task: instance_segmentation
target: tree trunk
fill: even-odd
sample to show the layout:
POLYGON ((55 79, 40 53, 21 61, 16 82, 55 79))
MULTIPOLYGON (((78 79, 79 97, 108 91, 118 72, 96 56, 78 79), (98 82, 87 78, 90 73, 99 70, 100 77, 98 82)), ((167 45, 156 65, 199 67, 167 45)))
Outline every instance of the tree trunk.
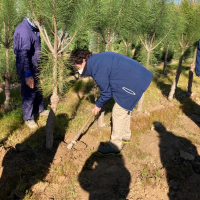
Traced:
POLYGON ((105 125, 104 121, 105 107, 103 106, 99 114, 98 121, 98 125, 99 127, 103 127, 105 125))
POLYGON ((50 99, 51 101, 51 109, 47 120, 46 129, 46 148, 51 149, 53 146, 53 134, 54 130, 55 118, 56 113, 59 100, 59 97, 57 93, 57 55, 54 55, 53 73, 53 93, 50 99))
POLYGON ((146 68, 149 69, 149 65, 150 55, 150 51, 147 51, 147 55, 146 68))
POLYGON ((98 121, 98 127, 103 127, 105 125, 104 122, 105 108, 104 106, 103 106, 99 114, 98 121))
POLYGON ((138 112, 142 111, 143 104, 144 98, 144 92, 140 99, 138 103, 137 111, 140 111, 138 112))
MULTIPOLYGON (((59 94, 61 94, 62 96, 63 92, 63 71, 64 65, 60 65, 59 70, 59 94)), ((63 41, 61 45, 61 49, 62 49, 64 45, 65 39, 63 39, 63 41)), ((61 54, 61 57, 63 57, 63 51, 61 54)))
POLYGON ((128 51, 129 45, 127 45, 129 44, 125 45, 126 49, 126 54, 124 55, 128 56, 128 51))
POLYGON ((63 66, 60 66, 59 73, 59 94, 61 94, 62 96, 63 92, 63 66))
POLYGON ((170 42, 168 42, 167 47, 165 54, 164 63, 163 70, 163 74, 166 74, 166 69, 167 63, 168 53, 170 42))
POLYGON ((126 56, 128 56, 128 52, 129 44, 129 31, 128 34, 127 41, 125 45, 126 45, 126 56))
POLYGON ((179 60, 179 65, 177 70, 175 79, 171 87, 170 94, 169 92, 168 100, 172 100, 174 96, 175 92, 179 79, 180 75, 182 71, 181 69, 182 67, 182 63, 184 52, 184 50, 182 50, 182 52, 181 56, 179 60))
MULTIPOLYGON (((104 123, 104 119, 105 111, 103 110, 105 110, 104 106, 103 106, 100 113, 99 114, 98 121, 98 125, 99 127, 103 127, 105 124, 104 123)), ((110 42, 107 42, 106 44, 105 51, 108 51, 109 50, 110 42)))
POLYGON ((101 52, 100 51, 100 36, 98 32, 97 34, 97 53, 101 52))
MULTIPOLYGON (((141 112, 140 111, 142 110, 144 98, 144 94, 143 94, 138 103, 137 111, 141 112)), ((148 69, 149 68, 149 64, 150 54, 151 51, 147 51, 147 55, 146 68, 148 69)))
POLYGON ((5 99, 4 103, 5 109, 9 109, 10 105, 9 107, 10 99, 10 84, 11 78, 10 73, 9 58, 9 50, 10 49, 6 48, 6 68, 5 83, 5 99))
POLYGON ((107 42, 106 44, 105 51, 107 52, 109 50, 110 42, 107 42))

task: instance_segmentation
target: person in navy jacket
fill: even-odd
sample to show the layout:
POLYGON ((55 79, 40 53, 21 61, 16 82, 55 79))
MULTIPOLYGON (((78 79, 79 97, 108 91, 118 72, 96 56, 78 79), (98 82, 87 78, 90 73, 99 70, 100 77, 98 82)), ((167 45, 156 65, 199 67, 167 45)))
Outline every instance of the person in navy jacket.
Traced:
POLYGON ((197 51, 196 62, 196 66, 195 71, 197 76, 200 77, 200 39, 198 44, 197 51))
POLYGON ((86 50, 80 50, 78 49, 71 52, 70 58, 76 69, 82 74, 86 76, 91 76, 96 82, 99 88, 101 94, 95 105, 94 109, 95 115, 101 110, 102 106, 106 104, 112 96, 116 102, 112 111, 112 120, 113 124, 111 137, 110 141, 107 145, 99 147, 98 152, 104 154, 108 154, 112 153, 116 154, 120 153, 122 142, 129 142, 131 137, 130 123, 131 115, 130 113, 141 97, 150 84, 152 79, 152 73, 143 66, 138 62, 130 58, 120 54, 112 52, 105 52, 93 54, 86 50))
POLYGON ((14 42, 13 49, 16 56, 16 67, 18 75, 21 81, 22 108, 23 110, 23 118, 27 126, 32 129, 37 128, 37 125, 34 120, 34 114, 40 113, 40 116, 44 116, 48 115, 48 111, 44 111, 42 91, 38 90, 37 84, 38 86, 38 80, 37 75, 39 71, 38 69, 40 57, 41 47, 40 33, 37 26, 34 21, 30 20, 29 18, 25 17, 21 23, 16 27, 14 34, 14 42))

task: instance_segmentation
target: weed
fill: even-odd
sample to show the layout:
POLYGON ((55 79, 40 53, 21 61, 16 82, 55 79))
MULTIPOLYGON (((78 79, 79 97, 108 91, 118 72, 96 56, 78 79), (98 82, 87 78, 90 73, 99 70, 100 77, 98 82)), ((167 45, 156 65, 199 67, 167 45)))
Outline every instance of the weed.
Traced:
POLYGON ((152 166, 148 164, 144 164, 143 166, 142 164, 142 169, 140 173, 141 173, 141 180, 142 184, 157 184, 157 180, 160 178, 162 178, 165 176, 161 174, 159 169, 157 169, 152 166))
POLYGON ((141 180, 142 184, 150 184, 151 182, 151 178, 150 180, 151 176, 150 173, 149 173, 147 165, 143 165, 143 167, 140 173, 141 177, 141 180))

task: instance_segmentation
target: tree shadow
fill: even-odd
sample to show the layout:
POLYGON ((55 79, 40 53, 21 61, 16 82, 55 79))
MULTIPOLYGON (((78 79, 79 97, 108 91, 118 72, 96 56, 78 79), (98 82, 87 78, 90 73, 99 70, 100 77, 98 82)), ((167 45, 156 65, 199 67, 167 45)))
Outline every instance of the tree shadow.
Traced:
MULTIPOLYGON (((182 109, 183 113, 191 119, 196 125, 200 127, 199 118, 200 120, 200 105, 199 105, 191 99, 187 92, 182 90, 181 88, 177 87, 176 90, 175 97, 181 104, 180 108, 182 109)), ((158 87, 161 91, 163 95, 167 98, 171 88, 171 85, 163 83, 162 81, 158 81, 156 78, 155 81, 158 87)))
POLYGON ((105 199, 114 200, 119 200, 126 199, 130 189, 129 188, 131 177, 129 172, 126 168, 124 164, 124 160, 122 155, 121 154, 117 155, 101 155, 97 152, 94 152, 86 161, 80 173, 79 174, 78 179, 81 186, 85 191, 89 192, 89 200, 101 200, 105 199))
POLYGON ((159 122, 154 122, 154 126, 159 135, 160 141, 159 145, 160 151, 160 156, 163 167, 165 168, 167 181, 168 182, 169 190, 168 195, 170 200, 200 200, 200 192, 199 188, 200 180, 200 156, 199 156, 195 145, 192 144, 191 141, 183 137, 176 136, 171 132, 167 131, 165 127, 159 122))
POLYGON ((49 171, 50 166, 53 160, 60 143, 64 140, 65 129, 68 125, 69 117, 66 115, 61 114, 56 116, 56 121, 58 124, 56 134, 54 136, 54 147, 50 150, 46 149, 46 136, 45 127, 40 128, 30 135, 26 140, 21 143, 17 143, 15 147, 10 147, 7 149, 2 146, 0 150, 1 152, 1 157, 3 152, 5 152, 4 158, 0 157, 2 162, 2 166, 0 166, 2 170, 0 181, 0 199, 10 200, 13 199, 23 199, 32 186, 41 181, 44 181, 44 179, 47 175, 49 171), (61 125, 62 121, 59 119, 63 119, 63 121, 65 128, 61 125), (59 129, 58 127, 63 127, 59 129))
MULTIPOLYGON (((21 86, 18 86, 12 89, 11 90, 10 108, 7 110, 6 111, 2 109, 2 111, 0 108, 0 121, 3 117, 8 118, 11 114, 13 119, 14 118, 16 119, 14 120, 10 120, 9 127, 7 133, 4 138, 0 139, 0 144, 1 144, 5 143, 8 139, 10 135, 12 135, 15 131, 23 126, 24 123, 22 111, 21 86)), ((48 109, 47 108, 49 104, 50 100, 49 98, 45 98, 43 99, 44 103, 44 109, 48 109)), ((39 115, 35 113, 35 117, 34 117, 36 121, 39 119, 39 115)), ((0 99, 2 99, 2 97, 1 95, 5 95, 1 93, 0 92, 0 99)), ((3 105, 3 100, 0 104, 2 103, 3 105)))
POLYGON ((21 123, 19 120, 19 123, 12 123, 14 124, 10 123, 9 126, 9 130, 5 137, 0 140, 0 144, 2 144, 2 145, 8 140, 9 136, 13 134, 13 132, 19 128, 21 125, 22 127, 22 122, 21 124, 22 120, 21 119, 21 123))

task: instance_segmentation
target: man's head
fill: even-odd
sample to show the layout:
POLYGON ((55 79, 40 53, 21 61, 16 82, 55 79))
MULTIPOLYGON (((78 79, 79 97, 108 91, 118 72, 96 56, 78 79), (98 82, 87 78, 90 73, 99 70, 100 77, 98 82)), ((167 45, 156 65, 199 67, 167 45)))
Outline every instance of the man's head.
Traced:
POLYGON ((87 62, 87 59, 93 54, 89 51, 87 50, 75 49, 77 50, 73 50, 70 55, 70 60, 73 65, 75 65, 75 68, 80 72, 78 73, 82 74, 84 68, 87 62))
POLYGON ((33 29, 38 29, 38 27, 35 21, 34 20, 34 19, 26 17, 27 20, 29 24, 32 28, 33 29))
MULTIPOLYGON (((38 29, 37 23, 36 22, 33 17, 30 16, 30 13, 29 16, 28 14, 26 18, 30 26, 34 29, 38 29)), ((44 22, 44 20, 42 16, 38 16, 37 18, 37 22, 38 21, 40 26, 43 26, 44 22)))

